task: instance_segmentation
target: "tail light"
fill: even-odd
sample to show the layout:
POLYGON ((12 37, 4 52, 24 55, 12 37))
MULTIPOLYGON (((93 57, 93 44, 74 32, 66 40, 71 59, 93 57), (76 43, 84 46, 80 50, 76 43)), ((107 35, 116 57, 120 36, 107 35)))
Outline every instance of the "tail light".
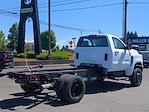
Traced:
POLYGON ((6 61, 7 61, 8 57, 8 55, 9 54, 5 53, 3 55, 3 60, 6 61))
POLYGON ((92 38, 96 38, 98 36, 96 35, 88 35, 92 38))
POLYGON ((36 75, 29 75, 27 78, 27 80, 32 81, 37 81, 38 79, 36 75))

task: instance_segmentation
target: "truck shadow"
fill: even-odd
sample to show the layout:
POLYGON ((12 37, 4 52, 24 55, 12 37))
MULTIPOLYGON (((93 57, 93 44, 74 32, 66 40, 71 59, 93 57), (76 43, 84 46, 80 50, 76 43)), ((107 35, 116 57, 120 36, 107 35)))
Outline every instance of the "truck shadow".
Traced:
POLYGON ((0 72, 0 77, 2 77, 6 75, 7 74, 1 73, 0 72))
POLYGON ((106 81, 102 82, 92 81, 94 82, 90 82, 86 84, 86 94, 92 94, 99 93, 103 92, 101 93, 112 92, 116 91, 126 88, 130 88, 131 87, 130 84, 126 83, 122 83, 118 82, 106 81))
MULTIPOLYGON (((44 104, 49 105, 55 107, 69 105, 68 103, 62 102, 59 98, 58 100, 56 96, 54 91, 50 92, 42 93, 38 95, 33 95, 25 93, 25 92, 9 94, 15 98, 7 99, 0 101, 0 109, 15 111, 17 107, 23 106, 24 107, 26 108, 24 109, 30 109, 35 107, 41 104, 44 104), (55 94, 53 96, 53 93, 55 94), (52 93, 52 96, 51 94, 51 93, 52 93)), ((117 91, 122 89, 131 87, 130 84, 128 84, 116 82, 104 81, 106 82, 104 82, 100 84, 96 82, 90 82, 86 84, 86 94, 102 93, 112 92, 117 91)))

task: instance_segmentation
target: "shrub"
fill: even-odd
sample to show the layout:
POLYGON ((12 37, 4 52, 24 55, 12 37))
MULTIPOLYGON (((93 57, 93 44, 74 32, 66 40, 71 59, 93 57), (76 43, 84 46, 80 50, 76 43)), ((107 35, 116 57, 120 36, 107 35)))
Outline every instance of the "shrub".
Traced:
POLYGON ((48 53, 42 53, 38 55, 37 54, 36 59, 40 60, 44 60, 48 59, 48 53))
POLYGON ((71 52, 66 51, 60 52, 62 51, 57 51, 52 53, 52 57, 58 59, 70 59, 73 55, 73 53, 71 52))
POLYGON ((21 54, 17 54, 17 57, 21 58, 25 58, 27 55, 24 53, 19 53, 21 54))
POLYGON ((13 55, 15 57, 17 57, 17 52, 14 52, 13 55))
POLYGON ((36 54, 32 52, 27 52, 26 55, 27 58, 36 58, 36 54))
POLYGON ((36 58, 36 54, 32 52, 27 52, 25 53, 21 53, 16 55, 16 57, 22 58, 26 58, 24 57, 29 58, 36 58))
POLYGON ((60 50, 59 46, 57 46, 53 48, 52 51, 53 52, 60 51, 60 50))

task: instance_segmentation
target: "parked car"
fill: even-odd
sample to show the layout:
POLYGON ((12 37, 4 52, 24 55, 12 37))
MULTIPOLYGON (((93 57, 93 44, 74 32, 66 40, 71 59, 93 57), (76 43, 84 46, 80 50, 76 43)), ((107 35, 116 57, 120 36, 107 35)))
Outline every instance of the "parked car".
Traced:
POLYGON ((145 68, 148 68, 149 64, 149 51, 138 51, 142 54, 143 58, 143 64, 145 68))
POLYGON ((10 67, 8 68, 13 68, 14 64, 13 57, 13 52, 11 51, 0 51, 0 72, 5 68, 10 67))

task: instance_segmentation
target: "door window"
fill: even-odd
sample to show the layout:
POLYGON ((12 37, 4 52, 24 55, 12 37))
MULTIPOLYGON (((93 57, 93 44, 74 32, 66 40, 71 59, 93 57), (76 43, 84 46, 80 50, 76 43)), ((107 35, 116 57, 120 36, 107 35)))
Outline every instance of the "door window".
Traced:
POLYGON ((114 45, 115 48, 118 49, 124 49, 125 47, 125 45, 118 39, 114 37, 112 37, 114 45))

